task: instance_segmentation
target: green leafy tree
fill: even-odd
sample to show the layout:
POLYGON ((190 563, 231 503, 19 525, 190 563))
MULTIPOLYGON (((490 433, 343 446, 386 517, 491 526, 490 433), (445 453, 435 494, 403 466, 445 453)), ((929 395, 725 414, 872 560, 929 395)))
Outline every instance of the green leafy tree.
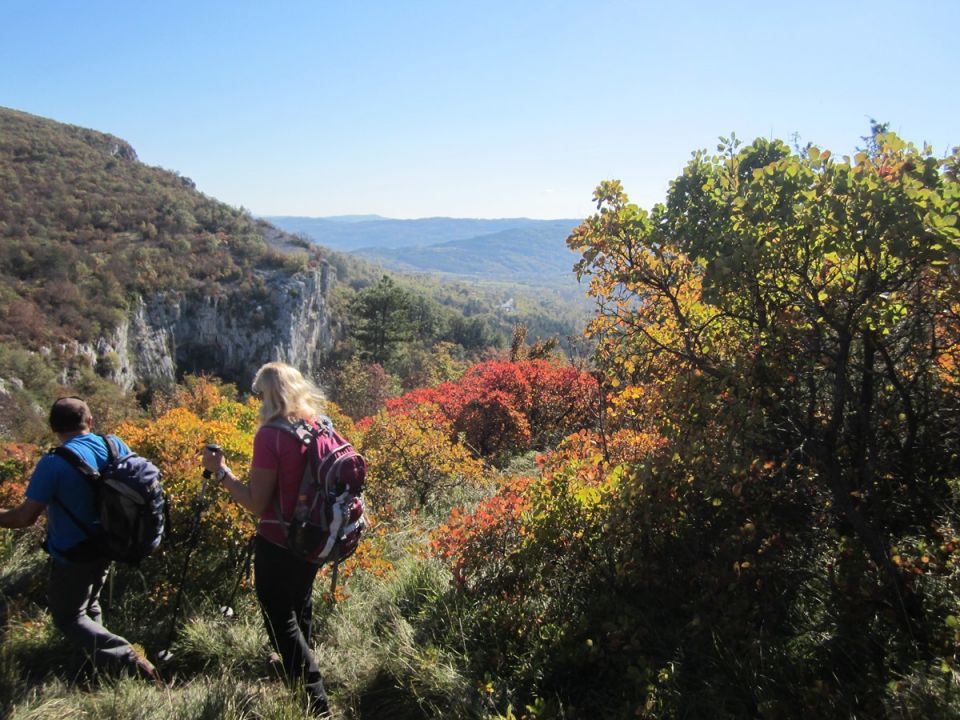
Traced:
POLYGON ((353 334, 358 343, 362 358, 382 365, 390 359, 400 344, 412 339, 414 327, 410 320, 410 311, 412 300, 410 293, 396 285, 388 275, 383 275, 378 283, 359 292, 351 308, 354 321, 353 334))
POLYGON ((490 325, 483 316, 468 317, 458 316, 452 320, 450 327, 450 340, 464 347, 469 351, 480 351, 498 345, 500 339, 492 330, 490 325))
POLYGON ((427 348, 420 345, 411 345, 393 361, 392 366, 402 381, 403 390, 409 391, 424 387, 432 387, 444 382, 457 379, 464 374, 468 364, 462 360, 462 348, 449 342, 439 342, 427 348))

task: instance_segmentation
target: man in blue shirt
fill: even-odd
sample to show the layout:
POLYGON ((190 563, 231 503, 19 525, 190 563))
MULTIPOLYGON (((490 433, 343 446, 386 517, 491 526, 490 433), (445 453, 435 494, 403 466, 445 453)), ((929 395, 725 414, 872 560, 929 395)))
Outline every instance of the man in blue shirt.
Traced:
MULTIPOLYGON (((21 528, 34 524, 43 511, 47 512, 48 534, 46 546, 52 558, 48 589, 48 606, 55 625, 93 661, 95 668, 127 671, 153 681, 159 688, 163 685, 154 666, 125 639, 108 631, 102 624, 99 597, 111 562, 90 551, 89 538, 99 530, 99 521, 93 489, 87 479, 66 460, 54 454, 45 454, 38 463, 29 481, 23 502, 16 507, 0 511, 0 527, 21 528)), ((49 424, 62 445, 79 455, 90 467, 102 469, 108 461, 108 451, 103 440, 91 432, 93 418, 85 402, 76 396, 57 399, 50 411, 49 424)), ((118 444, 121 454, 127 452, 127 447, 120 440, 118 444)))

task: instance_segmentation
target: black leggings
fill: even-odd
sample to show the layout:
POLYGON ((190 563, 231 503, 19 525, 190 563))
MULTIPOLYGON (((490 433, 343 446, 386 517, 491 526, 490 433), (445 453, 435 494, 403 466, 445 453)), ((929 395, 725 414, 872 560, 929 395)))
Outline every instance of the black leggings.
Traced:
POLYGON ((256 592, 261 606, 268 635, 274 648, 281 656, 287 681, 293 684, 302 680, 314 711, 327 711, 327 699, 320 672, 310 647, 312 624, 312 586, 319 567, 299 559, 285 549, 257 536, 254 563, 256 592))

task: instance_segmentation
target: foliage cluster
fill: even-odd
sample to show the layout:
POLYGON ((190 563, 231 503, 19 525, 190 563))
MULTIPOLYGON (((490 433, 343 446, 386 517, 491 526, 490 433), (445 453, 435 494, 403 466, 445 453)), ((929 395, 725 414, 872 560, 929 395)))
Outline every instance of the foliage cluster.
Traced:
POLYGON ((454 566, 470 657, 495 678, 490 691, 534 717, 589 712, 612 717, 942 717, 958 712, 959 595, 957 413, 958 200, 957 152, 942 160, 876 128, 870 150, 842 160, 811 146, 794 151, 777 141, 722 142, 717 156, 697 153, 662 204, 648 214, 630 203, 617 181, 597 189, 598 210, 570 238, 599 309, 592 327, 605 402, 604 432, 585 443, 574 441, 545 460, 540 481, 510 484, 471 513, 457 512, 435 538, 433 547, 454 566), (629 437, 634 456, 618 456, 612 436, 629 437))
POLYGON ((434 407, 422 404, 408 414, 392 414, 382 411, 364 423, 359 439, 361 449, 370 466, 367 490, 368 499, 376 506, 402 511, 435 507, 449 508, 451 492, 464 488, 480 486, 484 479, 484 465, 465 445, 459 442, 449 423, 439 419, 434 407))
POLYGON ((338 346, 332 359, 335 369, 330 378, 335 398, 351 416, 357 419, 374 414, 384 406, 387 399, 397 396, 404 390, 430 386, 459 377, 472 359, 503 343, 503 337, 494 332, 488 320, 480 317, 467 317, 418 289, 408 288, 403 282, 383 274, 378 281, 352 294, 346 315, 349 324, 347 337, 338 346))
MULTIPOLYGON (((336 369, 328 376, 335 398, 351 416, 358 419, 375 413, 404 390, 434 387, 442 383, 457 380, 471 363, 483 357, 503 356, 505 352, 495 349, 506 344, 508 335, 519 336, 520 348, 511 348, 510 360, 551 358, 558 345, 567 342, 555 335, 542 340, 537 337, 528 349, 524 342, 538 322, 527 313, 495 315, 485 312, 475 314, 485 303, 476 297, 469 299, 477 306, 460 308, 450 304, 454 286, 418 286, 414 290, 405 279, 383 275, 379 281, 356 292, 348 305, 349 333, 345 341, 339 344, 333 359, 336 369)), ((561 322, 558 328, 568 331, 577 324, 561 322)))
POLYGON ((464 442, 480 456, 494 460, 508 459, 511 455, 550 446, 571 431, 596 424, 597 391, 596 382, 590 375, 551 360, 538 359, 513 362, 496 360, 482 362, 470 368, 459 380, 413 391, 388 402, 387 409, 390 414, 412 413, 425 404, 434 407, 437 422, 448 423, 454 433, 462 434, 464 442))
POLYGON ((12 507, 20 502, 26 487, 25 481, 33 467, 39 454, 38 448, 34 445, 23 443, 8 443, 0 446, 0 507, 12 507))
POLYGON ((369 498, 375 505, 394 511, 448 511, 464 494, 487 484, 485 463, 504 463, 518 454, 545 447, 574 430, 594 424, 597 410, 596 384, 590 376, 550 359, 516 361, 487 361, 471 366, 459 380, 451 380, 432 387, 424 387, 387 401, 387 407, 375 415, 364 418, 357 426, 356 442, 370 462, 369 498))

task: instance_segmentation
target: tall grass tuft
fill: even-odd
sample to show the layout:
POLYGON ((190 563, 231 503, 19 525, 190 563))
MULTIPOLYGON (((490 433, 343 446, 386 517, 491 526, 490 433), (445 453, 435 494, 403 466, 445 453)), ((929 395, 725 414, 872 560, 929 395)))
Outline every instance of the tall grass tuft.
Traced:
POLYGON ((300 720, 305 717, 303 703, 293 694, 278 691, 273 685, 259 681, 239 681, 228 672, 199 678, 171 689, 160 691, 136 679, 122 679, 102 684, 95 692, 81 693, 59 682, 47 683, 26 701, 15 706, 9 716, 11 720, 62 720, 66 718, 82 718, 90 720, 300 720))
POLYGON ((348 717, 369 719, 384 718, 476 717, 475 693, 463 670, 465 664, 455 651, 433 644, 421 625, 427 618, 435 616, 435 607, 449 584, 449 574, 435 561, 409 553, 397 562, 395 572, 386 580, 363 577, 354 578, 348 599, 333 608, 319 637, 318 658, 326 682, 348 717))

